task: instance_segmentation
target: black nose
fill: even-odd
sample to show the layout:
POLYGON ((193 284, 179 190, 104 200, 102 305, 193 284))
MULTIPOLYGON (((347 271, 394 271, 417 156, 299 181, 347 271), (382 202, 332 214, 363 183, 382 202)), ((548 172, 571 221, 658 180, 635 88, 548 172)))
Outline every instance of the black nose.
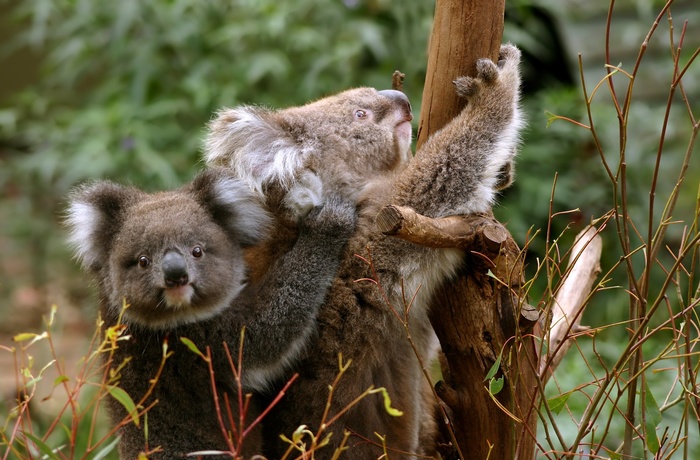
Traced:
POLYGON ((162 269, 163 271, 165 284, 169 287, 183 286, 188 283, 188 276, 186 264, 184 257, 179 252, 171 251, 165 254, 162 260, 162 269))
POLYGON ((396 90, 382 90, 377 93, 388 98, 398 105, 402 106, 406 113, 410 115, 411 113, 411 107, 410 102, 407 96, 403 92, 396 90))

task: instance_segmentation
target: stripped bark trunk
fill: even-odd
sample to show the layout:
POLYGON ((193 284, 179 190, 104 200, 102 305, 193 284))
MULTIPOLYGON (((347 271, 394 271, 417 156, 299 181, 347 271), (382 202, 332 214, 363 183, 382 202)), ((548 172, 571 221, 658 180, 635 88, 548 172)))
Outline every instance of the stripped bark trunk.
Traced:
MULTIPOLYGON (((523 279, 521 251, 502 225, 486 215, 490 222, 476 230, 480 237, 471 239, 465 268, 454 281, 444 285, 432 301, 431 321, 441 343, 444 355, 442 362, 443 380, 435 387, 442 400, 442 436, 438 447, 444 458, 456 458, 458 450, 465 459, 528 459, 533 457, 536 421, 532 405, 537 399, 538 360, 532 335, 528 335, 537 313, 523 308, 519 289, 523 279), (502 357, 495 379, 504 378, 504 388, 494 396, 490 393, 485 377, 498 358, 502 357), (498 228, 493 239, 483 232, 487 229, 498 228), (449 441, 456 438, 459 450, 449 441), (453 431, 454 437, 448 435, 448 425, 453 431)), ((418 149, 429 136, 447 123, 462 110, 464 102, 456 96, 452 82, 459 75, 475 76, 477 59, 485 57, 497 60, 503 32, 504 0, 437 0, 417 140, 418 149)))

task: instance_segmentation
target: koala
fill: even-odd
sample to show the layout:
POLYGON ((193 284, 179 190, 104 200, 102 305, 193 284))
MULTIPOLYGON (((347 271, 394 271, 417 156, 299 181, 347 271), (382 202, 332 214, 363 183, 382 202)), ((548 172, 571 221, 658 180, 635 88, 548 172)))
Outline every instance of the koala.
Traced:
MULTIPOLYGON (((244 182, 215 167, 199 174, 191 183, 177 190, 149 194, 140 190, 103 181, 80 187, 71 196, 67 219, 71 243, 83 267, 95 276, 99 289, 101 318, 107 328, 122 323, 125 330, 112 355, 103 354, 114 369, 123 364, 117 383, 137 404, 147 393, 151 382, 158 374, 164 354, 163 344, 167 342, 168 357, 151 395, 142 402, 143 407, 156 403, 141 419, 141 424, 127 423, 120 428, 120 458, 136 459, 140 452, 160 447, 159 451, 149 454, 149 459, 173 459, 201 450, 230 451, 226 432, 236 431, 228 424, 227 409, 223 402, 227 397, 234 414, 245 415, 246 426, 258 415, 255 396, 244 414, 238 414, 238 390, 223 344, 227 344, 237 362, 241 330, 245 326, 242 362, 242 383, 244 392, 262 391, 290 365, 315 333, 317 313, 334 278, 345 243, 354 230, 356 218, 354 203, 326 194, 324 204, 299 217, 297 237, 285 255, 269 263, 267 275, 256 283, 246 283, 245 249, 267 238, 272 225, 272 215, 244 182), (226 426, 220 427, 208 364, 179 340, 183 337, 192 341, 203 354, 210 347, 218 399, 226 426)), ((247 437, 239 454, 246 458, 261 451, 259 429, 247 437)), ((115 425, 127 416, 126 410, 115 400, 108 397, 108 411, 115 425)), ((206 458, 231 458, 228 454, 206 458)))
MULTIPOLYGON (((376 233, 373 219, 381 208, 390 204, 410 207, 432 218, 489 211, 498 193, 512 181, 522 119, 519 107, 520 51, 512 45, 503 45, 497 65, 485 58, 477 61, 477 77, 461 77, 454 81, 457 93, 468 101, 462 112, 424 144, 414 159, 410 154, 412 112, 407 98, 398 91, 379 91, 369 88, 353 89, 301 106, 276 111, 246 106, 221 111, 211 123, 205 146, 206 163, 225 167, 265 196, 277 220, 312 206, 324 195, 337 192, 358 205, 359 219, 329 293, 317 316, 317 334, 292 367, 301 376, 266 420, 263 436, 266 456, 279 459, 286 447, 277 436, 290 434, 303 423, 315 432, 322 421, 329 385, 338 373, 338 354, 353 362, 335 390, 329 416, 338 413, 370 386, 387 388, 393 406, 404 412, 399 418, 388 414, 379 395, 367 396, 325 429, 334 433, 326 447, 316 453, 316 458, 331 458, 348 430, 351 434, 346 457, 356 459, 375 459, 384 453, 375 433, 384 436, 392 458, 410 458, 429 451, 435 424, 433 417, 435 401, 401 322, 406 310, 411 335, 423 363, 430 363, 440 347, 428 320, 428 304, 435 290, 449 281, 465 264, 465 252, 458 249, 439 249, 423 247, 376 233), (361 280, 376 276, 380 285, 361 280), (372 260, 372 266, 355 254, 372 260)), ((263 244, 252 249, 257 254, 269 254, 271 249, 263 244)))

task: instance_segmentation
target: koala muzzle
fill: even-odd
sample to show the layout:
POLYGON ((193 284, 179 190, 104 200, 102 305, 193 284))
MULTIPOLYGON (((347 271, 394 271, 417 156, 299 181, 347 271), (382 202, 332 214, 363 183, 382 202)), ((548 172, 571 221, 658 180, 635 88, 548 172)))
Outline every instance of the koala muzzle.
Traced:
POLYGON ((410 102, 407 96, 403 92, 396 90, 382 90, 377 92, 379 94, 389 99, 394 103, 402 107, 407 116, 412 117, 411 113, 412 113, 410 102))
POLYGON ((189 280, 185 258, 179 252, 173 251, 169 251, 163 256, 162 263, 162 267, 165 283, 167 287, 172 287, 183 286, 187 284, 189 280))

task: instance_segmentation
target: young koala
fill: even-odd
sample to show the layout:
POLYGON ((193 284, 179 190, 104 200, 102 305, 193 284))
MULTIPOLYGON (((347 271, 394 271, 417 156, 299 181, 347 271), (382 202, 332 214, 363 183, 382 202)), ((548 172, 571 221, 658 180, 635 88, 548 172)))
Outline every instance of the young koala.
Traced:
MULTIPOLYGON (((206 147, 207 163, 225 166, 265 195, 268 201, 293 212, 308 208, 330 192, 340 194, 360 204, 360 218, 327 298, 318 315, 318 333, 293 368, 301 377, 266 420, 264 442, 268 458, 278 458, 286 446, 279 441, 278 434, 289 435, 303 423, 316 430, 324 412, 327 388, 338 372, 338 354, 353 362, 335 390, 330 415, 338 413, 371 385, 387 388, 393 405, 404 413, 399 418, 388 415, 379 396, 366 397, 326 429, 334 433, 327 447, 317 453, 316 458, 331 458, 347 429, 351 434, 348 459, 375 459, 383 452, 374 433, 384 436, 392 458, 410 458, 432 447, 420 445, 421 440, 430 439, 434 428, 431 390, 402 326, 392 310, 403 316, 405 302, 411 302, 408 319, 412 337, 425 364, 435 357, 438 345, 427 316, 430 297, 443 283, 448 282, 465 261, 464 251, 456 249, 431 249, 376 233, 373 220, 380 208, 390 204, 411 207, 425 216, 436 217, 489 211, 498 191, 511 183, 521 121, 519 109, 519 50, 510 44, 501 47, 498 65, 485 58, 477 61, 477 78, 462 77, 454 81, 458 94, 469 101, 463 112, 425 143, 414 159, 410 156, 411 114, 408 98, 396 91, 378 91, 368 88, 353 89, 303 106, 274 111, 248 107, 223 110, 211 124, 206 147), (354 281, 373 277, 376 272, 383 294, 374 283, 354 281), (374 271, 354 253, 371 257, 374 271)), ((259 255, 271 252, 264 245, 253 250, 259 255)))
MULTIPOLYGON (((179 340, 183 337, 191 340, 202 352, 211 347, 219 402, 227 395, 232 410, 238 411, 237 387, 222 344, 226 343, 234 357, 238 354, 241 329, 245 325, 242 372, 244 391, 268 389, 268 382, 280 376, 306 345, 316 328, 315 316, 335 275, 345 243, 353 231, 356 219, 354 203, 328 194, 323 206, 299 217, 298 236, 287 253, 276 261, 267 261, 269 272, 255 283, 247 284, 243 249, 268 237, 272 217, 248 186, 222 169, 210 169, 199 174, 193 182, 175 191, 149 193, 108 182, 97 182, 80 188, 72 195, 67 219, 72 246, 85 269, 94 274, 99 287, 101 315, 106 327, 117 325, 123 310, 124 337, 114 352, 112 368, 128 361, 120 371, 119 385, 137 404, 146 393, 162 362, 164 341, 172 355, 168 358, 152 393, 142 404, 143 408, 157 401, 138 425, 127 423, 120 430, 119 451, 122 459, 135 459, 140 452, 160 446, 161 450, 148 456, 152 460, 184 457, 187 453, 204 450, 229 450, 225 435, 218 421, 209 371, 206 362, 179 340)), ((251 434, 243 445, 245 458, 261 451, 259 432, 251 434)), ((114 424, 127 417, 124 407, 111 397, 107 405, 114 424)), ((245 415, 248 424, 256 418, 256 408, 251 406, 245 415)), ((224 420, 229 420, 221 402, 224 420)), ((231 458, 225 455, 205 458, 231 458)))

